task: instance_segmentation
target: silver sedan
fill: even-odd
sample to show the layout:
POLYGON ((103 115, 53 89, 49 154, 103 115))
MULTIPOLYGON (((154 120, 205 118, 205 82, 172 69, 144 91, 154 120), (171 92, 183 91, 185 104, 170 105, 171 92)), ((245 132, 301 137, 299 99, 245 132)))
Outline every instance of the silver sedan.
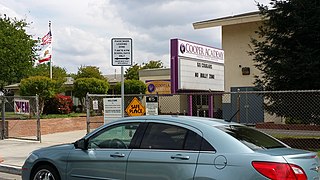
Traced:
POLYGON ((36 150, 28 157, 23 166, 23 172, 22 179, 26 180, 33 179, 71 180, 90 179, 112 180, 116 179, 135 180, 209 180, 218 179, 229 180, 233 179, 248 180, 265 180, 269 179, 276 180, 320 180, 319 159, 315 152, 293 149, 276 139, 254 129, 236 123, 215 119, 185 116, 141 116, 124 118, 105 125, 99 128, 72 144, 65 144, 36 150))

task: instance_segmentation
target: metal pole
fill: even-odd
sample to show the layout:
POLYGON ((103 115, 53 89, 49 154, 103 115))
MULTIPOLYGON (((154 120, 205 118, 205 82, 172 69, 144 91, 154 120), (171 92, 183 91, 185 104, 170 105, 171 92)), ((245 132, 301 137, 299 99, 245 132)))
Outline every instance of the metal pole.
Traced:
POLYGON ((40 117, 40 113, 39 106, 40 108, 39 101, 39 97, 40 96, 36 95, 36 108, 37 124, 37 141, 40 141, 41 143, 41 130, 40 117))
POLYGON ((238 89, 237 98, 237 122, 240 123, 240 92, 239 94, 240 90, 241 89, 238 89))
POLYGON ((1 135, 1 139, 5 139, 5 97, 3 96, 1 97, 2 107, 2 114, 1 112, 2 116, 2 128, 1 135))
POLYGON ((158 103, 157 106, 157 115, 159 115, 160 109, 160 105, 159 107, 160 102, 160 98, 158 93, 158 91, 156 95, 158 103))
POLYGON ((86 114, 87 114, 86 118, 87 130, 87 134, 90 133, 90 110, 89 97, 89 93, 87 93, 86 96, 86 114))
POLYGON ((188 104, 189 105, 188 114, 189 116, 193 116, 193 111, 192 107, 193 103, 192 95, 188 95, 189 99, 188 104))
POLYGON ((121 112, 123 118, 124 116, 124 69, 122 65, 121 67, 121 107, 122 105, 121 112))
MULTIPOLYGON (((50 79, 52 79, 52 66, 53 60, 52 59, 53 53, 53 49, 51 44, 50 42, 51 49, 51 53, 50 64, 49 68, 50 68, 49 72, 50 70, 50 79)), ((51 21, 49 21, 49 32, 52 33, 51 28, 51 21)), ((52 37, 52 34, 51 35, 52 37)))

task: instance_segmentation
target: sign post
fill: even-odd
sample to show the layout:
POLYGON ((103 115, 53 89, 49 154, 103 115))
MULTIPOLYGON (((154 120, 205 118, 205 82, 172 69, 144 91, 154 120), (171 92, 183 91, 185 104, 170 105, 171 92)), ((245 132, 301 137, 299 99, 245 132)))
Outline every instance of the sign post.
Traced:
MULTIPOLYGON (((130 38, 112 38, 111 42, 112 60, 112 65, 115 66, 121 66, 121 95, 122 103, 121 101, 122 107, 125 107, 124 106, 124 71, 123 66, 131 66, 132 64, 132 39, 130 38)), ((121 111, 122 117, 124 117, 124 112, 123 108, 122 109, 121 111)))

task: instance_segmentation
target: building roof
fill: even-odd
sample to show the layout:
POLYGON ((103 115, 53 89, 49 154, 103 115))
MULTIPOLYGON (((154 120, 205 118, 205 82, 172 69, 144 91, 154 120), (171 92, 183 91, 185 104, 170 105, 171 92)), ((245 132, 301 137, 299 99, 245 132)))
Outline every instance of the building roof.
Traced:
POLYGON ((157 68, 155 69, 143 69, 139 70, 139 77, 154 76, 167 76, 169 75, 170 77, 170 68, 157 68))
POLYGON ((16 83, 14 84, 8 85, 3 88, 5 89, 18 90, 19 90, 20 83, 16 83))
POLYGON ((121 82, 121 74, 110 74, 108 75, 104 75, 104 77, 108 79, 109 84, 116 84, 117 82, 121 82))
POLYGON ((199 29, 215 27, 222 26, 238 24, 253 22, 257 22, 262 20, 262 18, 258 10, 254 12, 244 13, 242 14, 229 16, 215 19, 202 21, 197 22, 193 23, 194 30, 195 29, 199 29))

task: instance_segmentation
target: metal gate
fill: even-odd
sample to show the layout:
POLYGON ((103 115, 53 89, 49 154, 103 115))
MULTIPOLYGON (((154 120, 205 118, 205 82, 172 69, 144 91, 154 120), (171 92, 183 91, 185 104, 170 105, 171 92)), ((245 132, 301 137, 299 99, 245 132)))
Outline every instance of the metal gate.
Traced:
POLYGON ((0 96, 1 116, 1 123, 0 128, 1 130, 0 139, 4 139, 11 138, 20 139, 41 141, 40 124, 39 107, 39 103, 38 96, 0 96))

